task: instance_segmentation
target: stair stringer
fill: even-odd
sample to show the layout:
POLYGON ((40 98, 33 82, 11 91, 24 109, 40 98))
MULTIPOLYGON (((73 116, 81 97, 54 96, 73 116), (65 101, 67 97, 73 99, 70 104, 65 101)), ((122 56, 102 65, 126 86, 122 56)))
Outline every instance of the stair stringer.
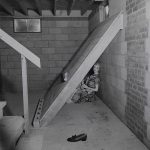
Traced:
POLYGON ((77 69, 73 75, 70 79, 70 80, 65 83, 64 87, 57 96, 54 101, 45 113, 40 120, 40 126, 44 126, 55 117, 55 116, 69 98, 74 92, 77 87, 84 78, 88 72, 99 58, 104 51, 117 34, 120 30, 121 29, 123 29, 123 15, 121 12, 114 20, 103 35, 99 40, 98 42, 91 51, 81 64, 77 69))

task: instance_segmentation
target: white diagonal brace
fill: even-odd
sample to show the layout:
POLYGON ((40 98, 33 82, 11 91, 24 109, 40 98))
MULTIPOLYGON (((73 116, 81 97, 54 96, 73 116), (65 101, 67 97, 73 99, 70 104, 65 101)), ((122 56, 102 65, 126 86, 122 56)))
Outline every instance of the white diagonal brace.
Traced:
POLYGON ((40 62, 40 58, 38 57, 25 47, 9 35, 1 29, 0 30, 0 39, 2 40, 10 46, 15 50, 20 53, 20 54, 24 56, 34 64, 38 67, 40 68, 41 66, 40 62))

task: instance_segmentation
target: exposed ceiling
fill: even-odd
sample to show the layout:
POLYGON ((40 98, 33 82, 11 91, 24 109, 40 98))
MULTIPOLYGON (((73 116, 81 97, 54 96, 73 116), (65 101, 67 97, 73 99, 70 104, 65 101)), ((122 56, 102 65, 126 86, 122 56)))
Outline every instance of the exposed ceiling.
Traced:
POLYGON ((81 11, 81 15, 83 15, 85 14, 87 10, 92 10, 96 8, 97 6, 102 5, 106 5, 108 0, 0 0, 0 15, 8 15, 13 16, 15 10, 18 11, 24 15, 28 16, 28 10, 34 10, 38 15, 42 15, 42 10, 49 10, 53 13, 54 17, 56 14, 56 10, 65 10, 67 11, 67 15, 69 16, 72 10, 79 10, 81 11))

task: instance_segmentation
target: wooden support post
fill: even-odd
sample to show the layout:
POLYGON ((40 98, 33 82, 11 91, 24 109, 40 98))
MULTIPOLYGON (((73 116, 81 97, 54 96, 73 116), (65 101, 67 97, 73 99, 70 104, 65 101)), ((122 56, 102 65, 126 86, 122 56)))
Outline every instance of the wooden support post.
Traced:
POLYGON ((3 116, 3 108, 5 107, 6 103, 6 101, 0 101, 0 120, 3 116))
POLYGON ((105 13, 104 6, 100 6, 99 9, 99 15, 100 19, 99 17, 101 23, 102 22, 105 20, 105 13))
POLYGON ((27 74, 27 67, 26 58, 22 55, 21 54, 21 58, 22 72, 22 79, 23 93, 23 104, 24 112, 25 126, 25 132, 27 135, 29 128, 29 115, 28 100, 28 89, 27 74))

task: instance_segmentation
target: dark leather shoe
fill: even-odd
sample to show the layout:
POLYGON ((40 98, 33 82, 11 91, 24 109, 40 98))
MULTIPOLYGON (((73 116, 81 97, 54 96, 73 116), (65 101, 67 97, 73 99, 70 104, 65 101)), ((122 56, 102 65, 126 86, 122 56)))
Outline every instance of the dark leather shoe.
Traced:
POLYGON ((72 142, 82 141, 86 141, 87 137, 87 135, 83 133, 84 134, 75 135, 67 139, 67 141, 72 142))

